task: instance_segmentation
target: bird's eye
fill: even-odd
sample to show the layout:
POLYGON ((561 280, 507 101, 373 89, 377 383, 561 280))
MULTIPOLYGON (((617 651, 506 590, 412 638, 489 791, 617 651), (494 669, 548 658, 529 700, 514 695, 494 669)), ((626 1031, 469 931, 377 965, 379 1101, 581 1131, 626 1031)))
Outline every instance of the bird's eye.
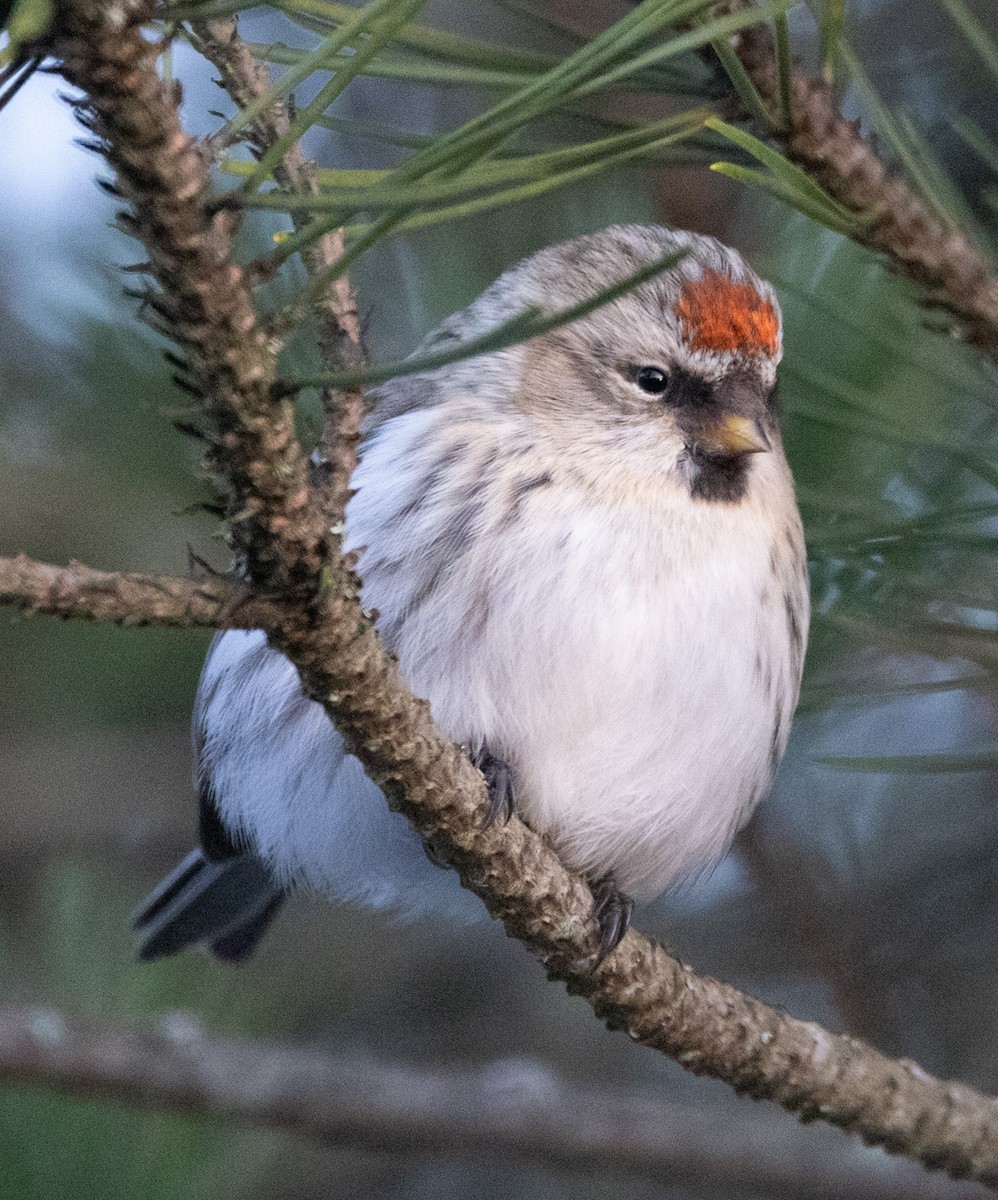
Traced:
POLYGON ((660 395, 665 391, 668 385, 668 375, 658 367, 650 366, 642 366, 635 369, 634 379, 640 389, 651 395, 660 395))

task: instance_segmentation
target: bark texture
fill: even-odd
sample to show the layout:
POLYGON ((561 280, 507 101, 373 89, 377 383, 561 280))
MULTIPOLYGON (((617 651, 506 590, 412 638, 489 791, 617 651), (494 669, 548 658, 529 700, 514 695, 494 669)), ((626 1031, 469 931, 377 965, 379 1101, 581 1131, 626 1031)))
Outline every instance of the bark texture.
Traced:
MULTIPOLYGON (((947 226, 924 204, 906 180, 883 163, 870 140, 859 132, 859 123, 843 118, 834 86, 793 69, 791 76, 792 115, 787 128, 772 134, 790 160, 803 169, 850 212, 873 217, 856 240, 885 255, 903 273, 924 289, 927 303, 951 313, 963 338, 998 363, 998 277, 979 249, 966 235, 947 226)), ((779 77, 772 36, 764 24, 742 31, 735 44, 736 53, 771 113, 781 112, 779 77)))
POLYGON ((232 216, 212 211, 206 150, 182 130, 178 117, 179 85, 161 81, 155 67, 159 46, 142 35, 140 24, 153 16, 153 4, 111 0, 107 4, 57 3, 53 51, 60 60, 65 77, 87 95, 76 111, 115 171, 114 187, 128 206, 118 217, 124 227, 142 241, 158 291, 148 299, 166 330, 184 351, 210 427, 209 467, 228 484, 230 537, 251 578, 265 580, 272 590, 292 590, 313 580, 328 558, 324 516, 311 501, 308 464, 297 443, 292 402, 275 398, 275 354, 257 320, 249 278, 232 256, 232 216))
POLYGON ((14 558, 0 558, 0 605, 17 608, 29 615, 40 614, 129 625, 154 625, 172 627, 237 628, 252 629, 266 626, 275 617, 274 607, 254 594, 247 585, 215 577, 200 579, 100 571, 73 560, 65 567, 38 562, 22 554, 14 558))
MULTIPOLYGON (((321 390, 325 418, 322 446, 326 469, 320 481, 331 512, 342 511, 349 494, 349 479, 356 464, 360 424, 365 411, 363 392, 357 387, 338 389, 327 385, 321 390)), ((221 83, 239 108, 244 108, 264 94, 269 82, 265 65, 255 63, 246 44, 238 34, 234 19, 193 22, 201 51, 219 71, 221 83)), ((356 298, 346 275, 335 279, 319 303, 317 315, 319 351, 329 371, 356 370, 363 365, 362 337, 356 298)), ((274 177, 286 192, 313 193, 319 191, 314 163, 305 159, 300 143, 295 143, 274 168, 274 177)), ((285 106, 276 102, 253 123, 248 136, 253 148, 261 157, 290 127, 285 106)), ((334 265, 345 249, 342 230, 327 233, 303 248, 302 255, 308 274, 318 277, 334 265)), ((296 229, 306 224, 309 218, 293 214, 296 229)))

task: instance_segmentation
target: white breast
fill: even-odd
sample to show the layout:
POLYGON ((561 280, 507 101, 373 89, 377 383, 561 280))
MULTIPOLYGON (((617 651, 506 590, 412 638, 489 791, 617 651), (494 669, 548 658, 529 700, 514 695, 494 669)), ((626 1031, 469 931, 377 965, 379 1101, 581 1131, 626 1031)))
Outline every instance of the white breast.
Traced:
MULTIPOLYGON (((798 688, 807 609, 801 533, 783 457, 759 455, 765 484, 736 505, 691 504, 688 494, 654 487, 632 502, 578 485, 563 462, 544 459, 519 425, 423 409, 390 421, 363 454, 347 516, 347 549, 359 550, 365 602, 380 612, 379 626, 415 692, 427 698, 441 727, 472 748, 484 743, 515 770, 518 810, 577 867, 593 877, 610 872, 623 891, 644 899, 714 863, 766 788, 784 747, 798 688), (778 507, 779 521, 755 495, 778 507)), ((318 706, 302 696, 293 667, 258 635, 230 632, 219 638, 202 675, 196 724, 202 739, 201 766, 226 825, 255 848, 280 880, 411 915, 434 908, 466 919, 480 910, 451 873, 434 869, 404 818, 391 812, 318 706)))
MULTIPOLYGON (((753 499, 734 505, 690 503, 689 497, 663 497, 661 503, 603 503, 551 470, 552 482, 536 484, 511 510, 506 472, 515 456, 517 429, 496 432, 504 451, 471 428, 452 421, 448 434, 461 453, 440 456, 438 426, 434 454, 447 464, 426 495, 426 439, 440 415, 423 411, 393 420, 365 455, 348 515, 350 546, 366 548, 360 560, 365 603, 381 612, 382 627, 414 691, 428 699, 442 728, 471 747, 484 743, 515 770, 518 809, 536 830, 548 834, 569 863, 593 876, 612 873, 620 888, 639 899, 650 897, 716 861, 768 785, 785 744, 799 683, 800 647, 789 633, 785 578, 791 578, 796 619, 806 633, 799 524, 776 529, 753 499)), ((759 465, 774 474, 766 493, 790 484, 782 459, 759 465)), ((543 465, 521 461, 518 478, 543 478, 543 465)))

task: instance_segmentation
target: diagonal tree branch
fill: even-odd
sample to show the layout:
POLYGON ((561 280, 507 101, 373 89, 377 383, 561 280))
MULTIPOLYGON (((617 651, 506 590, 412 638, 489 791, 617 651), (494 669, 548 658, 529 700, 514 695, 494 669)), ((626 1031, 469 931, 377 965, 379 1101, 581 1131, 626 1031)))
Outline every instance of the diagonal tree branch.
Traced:
POLYGON ((502 1163, 504 1169, 535 1166, 574 1171, 643 1174, 658 1182, 808 1196, 809 1200, 836 1200, 845 1195, 862 1195, 865 1200, 918 1200, 979 1195, 977 1186, 944 1187, 906 1165, 769 1120, 760 1113, 724 1114, 724 1144, 719 1145, 714 1112, 660 1101, 639 1093, 581 1089, 536 1063, 507 1062, 474 1069, 425 1069, 329 1054, 318 1049, 207 1037, 187 1022, 162 1018, 157 1032, 119 1028, 103 1022, 67 1017, 54 1009, 0 1007, 0 1078, 20 1085, 49 1087, 77 1097, 121 1102, 152 1110, 233 1120, 342 1147, 393 1154, 435 1154, 502 1163))
POLYGON ((29 615, 39 614, 132 625, 157 625, 171 627, 238 628, 262 628, 274 619, 275 607, 246 586, 218 577, 199 579, 100 571, 72 560, 67 566, 57 566, 33 560, 22 554, 12 558, 0 557, 0 605, 17 608, 29 615))
POLYGON ((229 536, 249 578, 267 582, 275 592, 313 584, 328 558, 324 516, 313 500, 307 460, 297 442, 292 403, 274 399, 275 359, 266 336, 258 326, 249 279, 231 255, 232 221, 225 213, 211 214, 207 153, 181 130, 177 114, 180 86, 161 82, 154 67, 158 46, 142 37, 139 22, 152 18, 152 4, 115 0, 105 5, 57 4, 54 49, 68 79, 89 92, 90 103, 77 106, 80 119, 97 137, 94 148, 102 150, 116 171, 117 185, 128 206, 119 219, 146 246, 150 271, 162 290, 155 299, 157 311, 187 355, 214 437, 207 465, 229 489, 229 536))
MULTIPOLYGON (((890 171, 880 159, 869 138, 859 132, 858 122, 847 121, 842 114, 834 86, 794 68, 790 72, 791 112, 788 127, 770 132, 790 160, 810 174, 830 196, 852 212, 873 216, 857 240, 889 258, 895 267, 925 290, 930 303, 953 314, 965 340, 998 363, 998 278, 979 250, 964 233, 950 228, 929 210, 904 178, 890 171)), ((739 60, 771 112, 781 112, 780 80, 773 38, 767 26, 758 24, 741 32, 732 42, 739 60)), ((749 0, 728 0, 727 8, 745 7, 749 0)))
POLYGON ((161 290, 160 307, 188 354, 213 432, 212 468, 229 483, 232 542, 252 585, 273 598, 277 612, 266 628, 271 639, 298 667, 304 690, 324 707, 374 780, 496 916, 611 1027, 669 1055, 694 1072, 712 1075, 748 1095, 772 1100, 808 1119, 824 1119, 930 1166, 998 1186, 998 1103, 963 1085, 936 1080, 911 1062, 891 1060, 859 1042, 787 1016, 691 970, 634 930, 594 973, 587 969, 597 936, 588 886, 566 870, 544 841, 515 819, 504 829, 484 827, 485 783, 461 751, 436 731, 427 705, 410 694, 358 601, 356 582, 342 564, 322 500, 310 482, 307 459, 295 438, 292 407, 275 397, 273 355, 256 323, 248 280, 231 259, 228 220, 212 213, 205 156, 179 126, 177 92, 155 74, 155 48, 140 28, 153 14, 152 0, 60 0, 51 47, 67 78, 86 93, 88 120, 117 176, 117 186, 129 205, 131 227, 144 241, 161 290))

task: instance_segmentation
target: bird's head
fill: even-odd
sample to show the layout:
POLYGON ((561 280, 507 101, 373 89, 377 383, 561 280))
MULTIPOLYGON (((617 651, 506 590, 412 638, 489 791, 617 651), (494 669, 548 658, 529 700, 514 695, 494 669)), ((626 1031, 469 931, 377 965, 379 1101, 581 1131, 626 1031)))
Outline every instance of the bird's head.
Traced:
POLYGON ((676 251, 684 254, 679 263, 577 321, 527 344, 517 396, 519 407, 579 447, 620 448, 615 463, 639 462, 641 474, 664 472, 697 500, 727 502, 741 499, 765 458, 782 457, 776 408, 776 372, 782 349, 780 308, 772 288, 752 272, 739 255, 712 238, 653 227, 620 226, 542 251, 507 274, 496 286, 507 304, 534 304, 552 313, 575 305, 676 251))

